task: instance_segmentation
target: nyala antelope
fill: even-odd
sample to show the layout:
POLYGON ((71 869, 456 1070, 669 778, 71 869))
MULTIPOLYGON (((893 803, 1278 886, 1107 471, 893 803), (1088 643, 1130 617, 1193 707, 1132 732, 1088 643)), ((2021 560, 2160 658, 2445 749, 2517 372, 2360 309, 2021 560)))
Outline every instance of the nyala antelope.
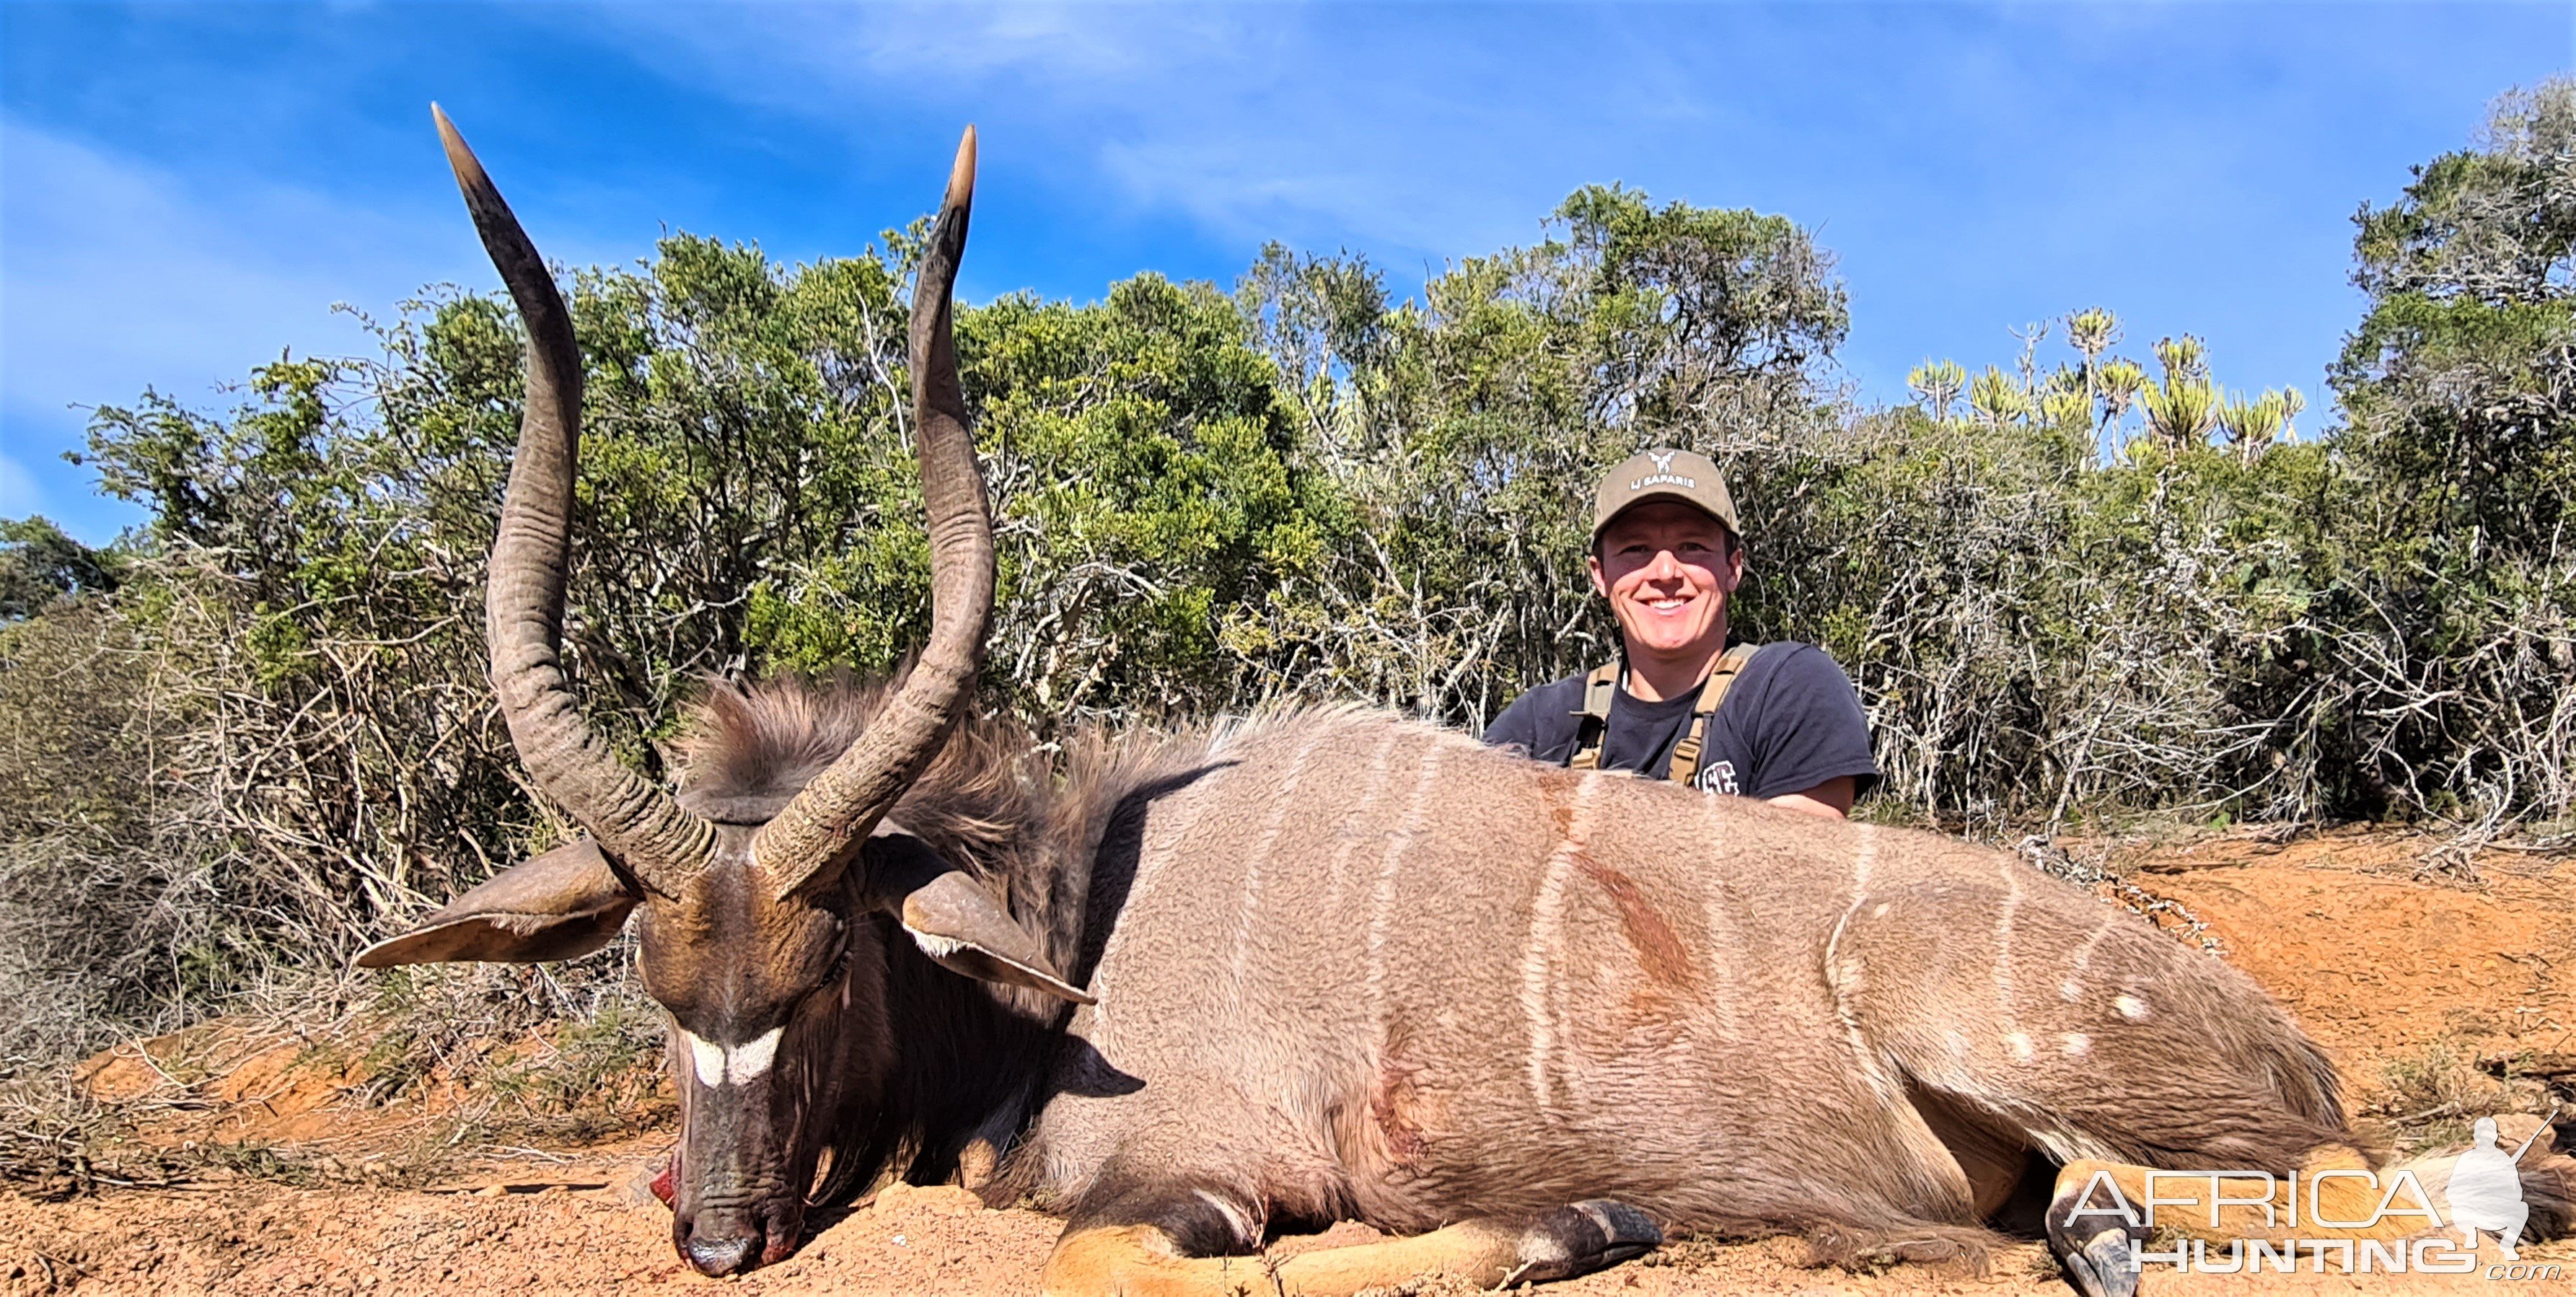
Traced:
MULTIPOLYGON (((542 259, 444 115, 436 119, 471 214, 529 332, 524 421, 490 566, 487 624, 493 686, 527 773, 589 836, 508 870, 360 958, 362 965, 567 958, 600 948, 633 916, 643 985, 666 1010, 683 1129, 667 1179, 677 1250, 706 1274, 739 1273, 791 1253, 811 1203, 847 1199, 889 1174, 925 1184, 963 1177, 996 1203, 1034 1196, 1070 1217, 1042 1280, 1048 1294, 1347 1293, 1441 1272, 1484 1284, 1569 1277, 1643 1253, 1670 1231, 1806 1235, 1828 1254, 1974 1259, 2011 1214, 2069 1200, 2102 1171, 2138 1202, 2148 1167, 2287 1171, 2359 1165, 2328 1060, 2249 979, 2010 856, 1926 834, 1831 822, 1623 775, 1546 768, 1430 725, 1364 710, 1288 711, 1194 735, 1090 736, 1050 763, 1011 725, 967 713, 994 595, 993 539, 950 335, 951 285, 967 235, 976 137, 965 135, 917 282, 909 334, 916 442, 934 557, 933 628, 918 661, 894 686, 718 685, 693 717, 669 791, 623 767, 578 711, 559 654, 583 375, 569 317, 542 259), (1350 1217, 1402 1237, 1269 1263, 1248 1258, 1277 1232, 1350 1217)), ((2043 1228, 2074 1285, 2090 1297, 2132 1292, 2131 1228, 2052 1209, 2043 1228)))

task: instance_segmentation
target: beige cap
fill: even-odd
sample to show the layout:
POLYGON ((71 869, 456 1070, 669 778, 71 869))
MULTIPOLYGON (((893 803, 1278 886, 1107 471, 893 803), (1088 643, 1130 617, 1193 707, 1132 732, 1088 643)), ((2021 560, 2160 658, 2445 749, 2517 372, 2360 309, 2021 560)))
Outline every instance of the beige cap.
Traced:
POLYGON ((1688 451, 1658 448, 1643 451, 1609 471, 1596 491, 1593 535, 1595 539, 1617 514, 1639 503, 1667 498, 1690 504, 1715 517, 1740 539, 1742 530, 1732 498, 1712 460, 1688 451))

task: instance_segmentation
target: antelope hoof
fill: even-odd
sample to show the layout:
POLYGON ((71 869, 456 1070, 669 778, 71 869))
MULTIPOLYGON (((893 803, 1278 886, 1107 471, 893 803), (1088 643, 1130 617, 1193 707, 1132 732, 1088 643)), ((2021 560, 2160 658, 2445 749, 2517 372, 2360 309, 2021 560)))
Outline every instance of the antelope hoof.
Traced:
POLYGON ((1660 1246, 1664 1239, 1658 1226, 1640 1210, 1620 1202, 1596 1198, 1549 1211, 1523 1232, 1517 1248, 1519 1265, 1504 1282, 1550 1282, 1572 1278, 1634 1258, 1660 1246))
POLYGON ((2114 1228, 2100 1232, 2079 1246, 2065 1246, 2058 1238, 2058 1257, 2071 1285, 2084 1297, 2136 1297, 2141 1274, 2132 1259, 2129 1230, 2114 1228))

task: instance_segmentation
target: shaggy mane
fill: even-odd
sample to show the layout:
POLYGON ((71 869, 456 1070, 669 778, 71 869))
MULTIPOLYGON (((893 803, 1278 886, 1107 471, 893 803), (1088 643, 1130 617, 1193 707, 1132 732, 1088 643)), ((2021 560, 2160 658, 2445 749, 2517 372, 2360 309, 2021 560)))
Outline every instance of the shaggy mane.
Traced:
POLYGON ((721 801, 790 797, 821 772, 863 733, 867 722, 883 701, 884 687, 861 690, 846 680, 823 683, 795 678, 744 684, 715 680, 690 711, 671 747, 681 774, 679 793, 684 800, 721 801))
MULTIPOLYGON (((845 676, 821 679, 790 677, 745 684, 716 682, 693 709, 673 747, 680 771, 679 801, 692 812, 728 822, 759 823, 771 818, 851 746, 890 699, 897 682, 857 683, 845 676)), ((969 713, 888 816, 905 831, 988 872, 1007 872, 1004 857, 1022 854, 1046 828, 1045 770, 1032 755, 1035 740, 1015 721, 969 713)))
MULTIPOLYGON (((1081 883, 1082 867, 1122 802, 1219 759, 1234 745, 1292 729, 1389 722, 1389 715, 1351 706, 1276 710, 1181 733, 1084 725, 1061 742, 1061 762, 1050 762, 1029 731, 1014 720, 970 712, 888 816, 904 830, 984 873, 1011 878, 1015 897, 1045 902, 1050 864, 1071 868, 1070 882, 1081 883)), ((793 676, 752 683, 715 682, 692 709, 672 747, 680 773, 679 800, 691 812, 732 823, 765 823, 854 743, 892 696, 900 680, 861 683, 843 674, 824 678, 793 676)))

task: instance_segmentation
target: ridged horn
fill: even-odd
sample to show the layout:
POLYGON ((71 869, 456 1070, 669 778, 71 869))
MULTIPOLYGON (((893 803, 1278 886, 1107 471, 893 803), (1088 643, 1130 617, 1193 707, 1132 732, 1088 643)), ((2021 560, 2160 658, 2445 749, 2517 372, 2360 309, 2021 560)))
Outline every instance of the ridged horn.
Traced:
POLYGON ((568 686, 560 655, 583 378, 570 315, 542 259, 451 120, 434 104, 433 114, 444 148, 483 244, 518 307, 528 338, 523 420, 489 566, 486 613, 490 676, 516 751, 539 787, 592 834, 604 852, 655 892, 673 896, 681 880, 703 868, 713 855, 716 840, 711 826, 684 811, 669 794, 623 764, 586 722, 568 686))
POLYGON ((951 323, 953 283, 967 235, 977 154, 976 132, 970 125, 961 141, 944 201, 917 277, 911 315, 909 347, 916 444, 931 547, 933 624, 928 644, 902 686, 853 745, 757 833, 753 856, 781 897, 848 865, 877 824, 935 756, 968 704, 982 662, 994 595, 995 569, 992 527, 958 374, 951 323))

